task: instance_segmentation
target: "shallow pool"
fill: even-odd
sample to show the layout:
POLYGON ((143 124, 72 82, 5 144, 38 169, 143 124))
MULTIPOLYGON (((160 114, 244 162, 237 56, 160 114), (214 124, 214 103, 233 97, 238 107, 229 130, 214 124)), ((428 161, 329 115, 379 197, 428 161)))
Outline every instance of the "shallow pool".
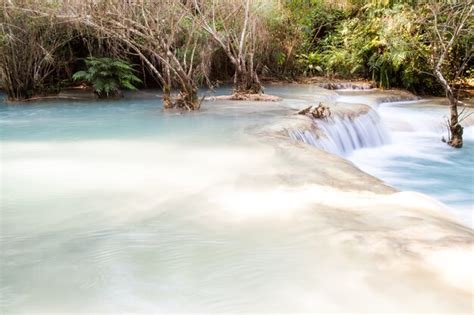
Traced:
MULTIPOLYGON (((470 307, 470 293, 445 284, 443 278, 431 276, 439 269, 428 269, 423 260, 400 248, 424 248, 429 233, 402 234, 401 238, 393 236, 395 232, 419 228, 418 220, 424 220, 423 232, 439 226, 438 222, 406 207, 398 212, 372 211, 391 207, 393 198, 386 193, 343 191, 335 186, 347 176, 363 182, 368 178, 341 160, 328 158, 313 164, 313 151, 299 148, 310 156, 310 160, 297 160, 290 144, 281 148, 258 135, 261 128, 295 112, 290 109, 315 98, 334 99, 335 94, 313 87, 273 87, 270 91, 285 97, 284 102, 260 104, 210 101, 204 103, 202 111, 190 113, 162 112, 160 99, 151 92, 147 96, 116 101, 70 102, 43 102, 27 104, 0 104, 1 168, 1 230, 0 311, 4 313, 201 312, 279 312, 464 311, 470 307), (325 160, 342 167, 317 168, 325 160)), ((444 169, 433 178, 432 169, 452 158, 447 152, 440 160, 414 174, 413 179, 429 182, 444 179, 444 169)), ((465 228, 449 224, 446 233, 464 241, 465 228)), ((452 161, 458 174, 463 175, 464 165, 473 162, 468 158, 463 162, 452 161)), ((464 193, 466 187, 454 180, 449 192, 464 193)), ((452 154, 464 154, 471 148, 469 143, 464 150, 452 154)), ((415 166, 414 157, 402 157, 415 166)))

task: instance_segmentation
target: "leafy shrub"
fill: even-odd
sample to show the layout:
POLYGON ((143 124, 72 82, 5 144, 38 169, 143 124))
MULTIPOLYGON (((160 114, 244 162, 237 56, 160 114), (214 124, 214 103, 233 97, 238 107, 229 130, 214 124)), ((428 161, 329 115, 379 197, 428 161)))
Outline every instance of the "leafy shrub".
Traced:
POLYGON ((90 57, 85 60, 87 68, 85 71, 78 71, 73 76, 74 81, 85 81, 93 86, 92 87, 99 97, 108 97, 117 95, 121 88, 132 90, 136 90, 135 83, 141 83, 141 80, 133 73, 135 72, 132 66, 128 62, 119 59, 103 57, 103 58, 90 57))
POLYGON ((56 17, 48 17, 38 12, 42 9, 49 8, 52 4, 39 1, 15 1, 16 5, 11 1, 2 1, 0 15, 0 84, 4 88, 10 100, 23 100, 55 90, 62 78, 62 72, 68 62, 64 49, 75 36, 69 28, 60 26, 56 17), (29 3, 28 11, 22 8, 20 4, 29 3))
MULTIPOLYGON (((397 86, 419 91, 432 92, 436 87, 436 83, 428 73, 426 58, 429 48, 423 38, 423 25, 417 22, 419 19, 417 10, 411 2, 397 1, 369 1, 353 7, 353 12, 319 4, 320 13, 314 13, 310 14, 313 20, 313 37, 310 44, 304 45, 303 52, 299 54, 299 60, 303 67, 302 72, 306 75, 312 75, 322 73, 328 76, 335 76, 344 78, 363 77, 373 80, 381 87, 386 88, 397 86), (315 41, 314 36, 322 32, 324 36, 315 41), (321 18, 321 12, 326 14, 321 18)), ((308 22, 304 21, 303 25, 308 26, 308 22)))
POLYGON ((305 54, 301 54, 297 56, 298 60, 298 62, 302 67, 304 76, 305 75, 313 75, 322 73, 323 69, 322 68, 322 55, 316 52, 310 52, 312 53, 305 54))

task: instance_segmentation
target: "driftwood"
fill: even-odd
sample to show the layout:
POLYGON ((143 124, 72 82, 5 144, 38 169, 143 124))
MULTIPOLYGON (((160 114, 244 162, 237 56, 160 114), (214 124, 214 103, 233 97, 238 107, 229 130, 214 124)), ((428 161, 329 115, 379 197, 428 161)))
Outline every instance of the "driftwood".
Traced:
POLYGON ((311 110, 313 106, 312 105, 299 111, 298 112, 297 114, 301 115, 305 115, 309 113, 311 110))

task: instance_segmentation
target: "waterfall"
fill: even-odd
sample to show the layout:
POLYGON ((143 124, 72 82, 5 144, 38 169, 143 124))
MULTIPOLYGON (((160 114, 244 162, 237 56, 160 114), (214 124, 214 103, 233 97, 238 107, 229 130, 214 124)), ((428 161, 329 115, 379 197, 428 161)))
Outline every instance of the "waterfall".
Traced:
POLYGON ((313 130, 302 130, 294 129, 288 131, 290 137, 295 140, 301 141, 319 148, 331 153, 343 156, 348 154, 357 149, 369 147, 374 147, 382 145, 389 141, 389 135, 382 123, 380 118, 376 111, 370 109, 367 113, 356 116, 342 115, 335 115, 327 119, 313 119, 313 130))
POLYGON ((321 83, 317 85, 321 87, 330 90, 370 90, 375 88, 374 84, 363 82, 345 82, 337 83, 333 82, 335 83, 321 83))

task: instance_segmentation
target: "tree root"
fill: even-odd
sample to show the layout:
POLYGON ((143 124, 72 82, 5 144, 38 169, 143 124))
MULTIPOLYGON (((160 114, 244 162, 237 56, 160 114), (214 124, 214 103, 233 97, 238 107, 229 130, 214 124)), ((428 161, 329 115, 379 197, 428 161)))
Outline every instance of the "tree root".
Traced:
POLYGON ((187 95, 181 93, 175 96, 169 96, 163 97, 163 108, 166 109, 177 109, 191 111, 200 109, 200 106, 205 97, 201 97, 203 98, 199 99, 196 97, 187 97, 187 95))
POLYGON ((456 124, 455 126, 450 127, 451 135, 449 141, 448 140, 447 144, 455 148, 462 148, 463 144, 463 137, 462 139, 463 133, 463 128, 460 124, 456 124))

